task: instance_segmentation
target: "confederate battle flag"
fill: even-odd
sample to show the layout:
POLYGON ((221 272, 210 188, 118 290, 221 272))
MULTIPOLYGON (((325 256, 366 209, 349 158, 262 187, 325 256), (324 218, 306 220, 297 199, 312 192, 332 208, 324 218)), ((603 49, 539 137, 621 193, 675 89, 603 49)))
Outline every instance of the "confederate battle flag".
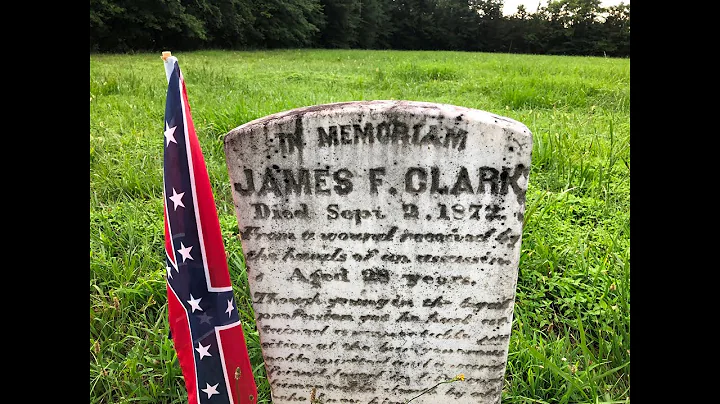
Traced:
POLYGON ((256 404, 257 392, 232 287, 217 213, 204 160, 191 117, 185 84, 176 58, 171 56, 165 59, 168 81, 164 130, 164 213, 169 327, 187 389, 189 404, 219 403, 256 404))

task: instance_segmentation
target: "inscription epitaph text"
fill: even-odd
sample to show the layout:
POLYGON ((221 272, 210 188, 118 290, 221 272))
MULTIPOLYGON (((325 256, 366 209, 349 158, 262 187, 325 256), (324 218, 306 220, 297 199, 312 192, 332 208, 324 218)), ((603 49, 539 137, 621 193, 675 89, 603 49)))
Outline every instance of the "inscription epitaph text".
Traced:
POLYGON ((369 101, 312 106, 276 114, 241 125, 225 136, 225 153, 265 364, 275 404, 307 402, 314 386, 317 398, 326 403, 400 404, 438 382, 464 373, 466 381, 443 385, 413 402, 423 403, 496 403, 500 401, 512 320, 532 143, 531 133, 522 123, 478 110, 441 104, 401 101, 369 101))

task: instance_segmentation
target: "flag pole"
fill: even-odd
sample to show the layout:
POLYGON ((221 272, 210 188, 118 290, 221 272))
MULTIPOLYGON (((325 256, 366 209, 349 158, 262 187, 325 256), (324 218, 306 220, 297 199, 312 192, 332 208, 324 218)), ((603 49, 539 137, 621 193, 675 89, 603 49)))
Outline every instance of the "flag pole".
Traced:
POLYGON ((170 51, 163 51, 161 57, 164 62, 165 71, 166 73, 166 77, 168 81, 169 82, 174 66, 177 61, 176 57, 172 56, 170 51))

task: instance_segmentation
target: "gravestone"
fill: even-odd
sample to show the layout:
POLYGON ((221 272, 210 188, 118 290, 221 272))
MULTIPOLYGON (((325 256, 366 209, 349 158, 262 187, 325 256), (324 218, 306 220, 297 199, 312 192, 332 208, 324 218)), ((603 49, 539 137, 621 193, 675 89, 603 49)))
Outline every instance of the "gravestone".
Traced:
POLYGON ((528 183, 532 143, 531 133, 524 124, 483 111, 443 104, 402 101, 370 101, 319 105, 278 113, 241 125, 225 136, 225 153, 263 355, 274 404, 309 402, 312 389, 316 388, 315 398, 325 403, 401 404, 441 381, 463 374, 466 380, 444 384, 412 401, 416 403, 499 403, 503 386, 514 305, 526 189, 528 183))

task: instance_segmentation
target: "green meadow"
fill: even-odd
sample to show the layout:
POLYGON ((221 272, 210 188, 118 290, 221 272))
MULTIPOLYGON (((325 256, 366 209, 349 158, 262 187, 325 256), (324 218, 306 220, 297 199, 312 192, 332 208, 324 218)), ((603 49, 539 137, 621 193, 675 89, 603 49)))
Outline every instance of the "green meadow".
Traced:
MULTIPOLYGON (((412 100, 452 104, 489 111, 525 123, 534 136, 514 317, 502 403, 630 403, 630 59, 450 52, 335 50, 283 50, 242 52, 211 51, 176 53, 185 78, 192 114, 214 192, 236 298, 259 391, 258 403, 271 403, 248 286, 223 149, 223 135, 243 123, 273 113, 309 105, 358 100, 412 100)), ((187 403, 187 394, 172 342, 168 337, 164 252, 162 176, 164 114, 167 83, 160 53, 127 55, 90 55, 90 403, 187 403)))

